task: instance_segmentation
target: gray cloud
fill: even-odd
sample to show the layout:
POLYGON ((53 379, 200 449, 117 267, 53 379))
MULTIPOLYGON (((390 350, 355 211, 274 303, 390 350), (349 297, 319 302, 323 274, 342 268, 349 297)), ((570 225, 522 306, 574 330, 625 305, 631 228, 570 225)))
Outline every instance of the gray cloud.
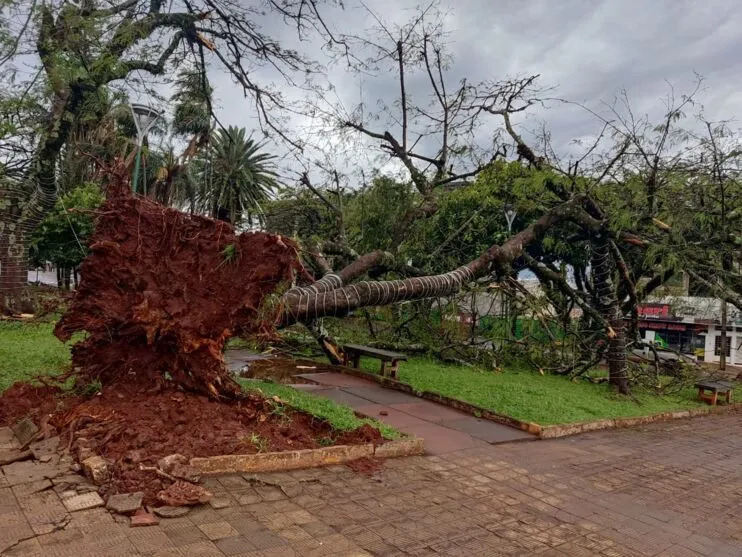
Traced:
MULTIPOLYGON (((516 75, 541 74, 540 85, 557 87, 550 95, 576 101, 602 113, 621 90, 626 90, 635 112, 659 119, 663 112, 662 98, 668 94, 671 83, 678 94, 692 90, 695 71, 707 79, 700 98, 710 119, 734 119, 742 110, 742 94, 740 90, 742 5, 734 0, 680 1, 667 0, 637 1, 533 0, 526 2, 514 0, 442 0, 450 50, 454 58, 450 73, 453 83, 465 77, 471 82, 516 75)), ((536 108, 519 121, 528 130, 544 120, 556 146, 567 146, 571 140, 590 136, 598 131, 601 125, 583 110, 551 102, 544 108, 536 108)), ((329 80, 335 86, 338 99, 349 108, 359 102, 363 90, 363 100, 373 106, 378 99, 391 104, 397 91, 396 76, 390 73, 361 79, 337 65, 330 69, 329 80)), ((256 127, 253 109, 227 75, 214 71, 212 77, 221 105, 220 116, 224 123, 256 127)), ((334 30, 359 32, 370 25, 370 18, 357 2, 350 2, 345 10, 331 9, 328 18, 334 30)), ((417 3, 408 1, 367 0, 366 4, 390 24, 402 24, 409 20, 417 3)), ((319 41, 297 42, 292 29, 267 21, 281 37, 316 60, 324 59, 319 41)), ((413 78, 408 83, 411 95, 421 97, 423 81, 413 78)), ((294 117, 294 124, 298 129, 312 124, 306 118, 294 117)), ((286 93, 298 97, 297 91, 286 93)))

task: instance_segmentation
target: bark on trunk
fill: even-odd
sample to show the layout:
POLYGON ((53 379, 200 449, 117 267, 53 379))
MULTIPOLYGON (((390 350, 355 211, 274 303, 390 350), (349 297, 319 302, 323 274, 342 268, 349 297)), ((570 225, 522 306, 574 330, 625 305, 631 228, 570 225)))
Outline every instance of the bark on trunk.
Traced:
POLYGON ((22 222, 22 192, 15 188, 6 188, 0 191, 0 312, 16 313, 33 311, 33 305, 26 289, 27 281, 27 251, 26 240, 29 235, 27 231, 28 227, 22 222))
POLYGON ((576 197, 542 216, 530 226, 514 235, 501 245, 493 245, 477 259, 450 272, 439 275, 416 277, 400 280, 346 284, 351 279, 362 275, 371 264, 376 264, 383 256, 383 252, 375 252, 364 257, 337 274, 327 274, 309 287, 295 287, 286 292, 282 298, 283 309, 278 321, 279 326, 286 326, 299 322, 306 322, 326 316, 345 316, 351 311, 360 307, 388 305, 405 301, 448 296, 457 292, 470 281, 486 274, 494 267, 506 268, 522 253, 526 246, 539 239, 553 226, 562 221, 571 218, 591 227, 599 225, 580 209, 581 199, 576 197))
POLYGON ((593 246, 592 260, 593 278, 597 300, 598 310, 609 325, 607 358, 609 367, 609 381, 621 394, 630 394, 630 389, 628 379, 628 367, 626 349, 626 333, 621 308, 617 297, 615 284, 613 276, 615 267, 610 250, 610 240, 604 232, 596 236, 593 246))
POLYGON ((322 350, 332 365, 341 365, 344 360, 344 354, 342 348, 329 333, 325 328, 321 318, 307 322, 305 325, 320 346, 322 350))

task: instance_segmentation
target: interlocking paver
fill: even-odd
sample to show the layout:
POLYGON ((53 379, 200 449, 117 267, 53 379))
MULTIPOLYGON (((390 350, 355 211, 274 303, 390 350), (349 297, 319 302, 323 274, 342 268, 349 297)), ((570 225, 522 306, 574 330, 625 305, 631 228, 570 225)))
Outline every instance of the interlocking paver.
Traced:
MULTIPOLYGON (((596 432, 577 437, 535 443, 495 445, 479 442, 467 448, 442 447, 439 455, 388 460, 373 478, 356 474, 343 466, 255 476, 267 486, 234 475, 206 481, 239 504, 217 510, 204 506, 179 519, 163 519, 159 526, 132 530, 100 508, 68 514, 52 489, 31 493, 23 489, 0 488, 0 550, 17 543, 8 555, 56 555, 78 557, 89 555, 213 556, 232 555, 241 556, 464 555, 469 556, 532 555, 562 557, 695 556, 739 556, 742 545, 742 502, 742 437, 729 434, 739 423, 742 412, 728 415, 651 425, 640 429, 596 432), (34 532, 61 529, 33 538, 34 532)), ((425 432, 435 451, 435 429, 425 432)))

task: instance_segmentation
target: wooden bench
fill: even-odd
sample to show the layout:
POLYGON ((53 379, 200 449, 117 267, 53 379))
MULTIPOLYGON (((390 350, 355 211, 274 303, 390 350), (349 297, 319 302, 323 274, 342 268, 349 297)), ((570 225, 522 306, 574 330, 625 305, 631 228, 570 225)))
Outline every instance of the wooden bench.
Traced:
POLYGON ((730 383, 722 381, 703 381, 695 384, 695 387, 699 389, 698 398, 712 405, 716 405, 719 393, 725 395, 725 400, 727 404, 731 403, 732 399, 733 386, 730 383), (711 394, 706 394, 708 392, 711 394))
POLYGON ((359 367, 361 355, 377 359, 381 361, 381 366, 380 371, 381 375, 386 375, 387 363, 391 363, 389 368, 391 377, 396 378, 399 361, 407 361, 407 356, 403 354, 367 346, 351 344, 343 345, 344 358, 342 363, 346 365, 352 364, 352 367, 357 368, 359 367))

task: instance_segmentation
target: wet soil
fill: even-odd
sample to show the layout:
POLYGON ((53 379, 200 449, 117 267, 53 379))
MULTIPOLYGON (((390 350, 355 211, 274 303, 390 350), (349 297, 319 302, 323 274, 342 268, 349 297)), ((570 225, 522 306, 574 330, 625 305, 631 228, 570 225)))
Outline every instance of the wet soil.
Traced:
POLYGON ((157 492, 169 485, 170 481, 143 467, 154 467, 159 459, 178 452, 188 458, 230 454, 243 454, 325 447, 329 438, 335 445, 371 443, 381 444, 383 440, 379 431, 367 425, 350 432, 337 432, 326 422, 287 407, 279 400, 267 399, 251 394, 236 402, 219 402, 207 397, 172 388, 145 391, 134 383, 120 382, 103 388, 102 392, 87 399, 62 394, 57 388, 15 384, 0 397, 0 423, 9 424, 24 416, 30 416, 53 434, 59 432, 62 436, 62 443, 76 458, 82 446, 112 462, 112 479, 100 492, 105 496, 116 493, 144 491, 147 504, 155 503, 157 492))

